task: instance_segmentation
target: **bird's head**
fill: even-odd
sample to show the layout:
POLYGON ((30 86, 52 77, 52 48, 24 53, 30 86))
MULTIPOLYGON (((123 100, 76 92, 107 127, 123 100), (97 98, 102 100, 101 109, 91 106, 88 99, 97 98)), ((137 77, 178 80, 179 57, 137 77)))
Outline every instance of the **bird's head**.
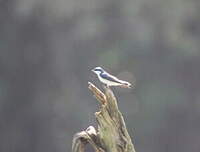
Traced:
POLYGON ((105 71, 100 67, 95 67, 95 68, 91 70, 93 72, 98 75, 99 74, 105 71))

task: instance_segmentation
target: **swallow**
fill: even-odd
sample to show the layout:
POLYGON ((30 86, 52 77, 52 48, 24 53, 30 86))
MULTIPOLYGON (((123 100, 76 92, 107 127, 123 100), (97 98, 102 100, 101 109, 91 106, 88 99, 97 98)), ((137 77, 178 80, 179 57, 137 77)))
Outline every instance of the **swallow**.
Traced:
POLYGON ((114 76, 106 72, 103 68, 99 67, 94 67, 96 68, 92 69, 92 73, 93 71, 98 77, 100 81, 104 84, 109 87, 110 86, 119 86, 125 88, 131 88, 131 84, 129 82, 121 80, 114 76))

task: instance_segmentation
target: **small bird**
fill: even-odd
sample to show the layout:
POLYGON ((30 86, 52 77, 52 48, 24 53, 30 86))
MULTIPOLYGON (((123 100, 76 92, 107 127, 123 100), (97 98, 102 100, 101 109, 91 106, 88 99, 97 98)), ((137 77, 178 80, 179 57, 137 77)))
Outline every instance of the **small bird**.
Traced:
POLYGON ((98 77, 101 82, 108 86, 119 86, 125 88, 131 88, 131 84, 129 82, 121 80, 110 74, 106 72, 103 68, 99 67, 95 67, 97 68, 92 69, 92 73, 93 71, 96 75, 97 74, 98 77))

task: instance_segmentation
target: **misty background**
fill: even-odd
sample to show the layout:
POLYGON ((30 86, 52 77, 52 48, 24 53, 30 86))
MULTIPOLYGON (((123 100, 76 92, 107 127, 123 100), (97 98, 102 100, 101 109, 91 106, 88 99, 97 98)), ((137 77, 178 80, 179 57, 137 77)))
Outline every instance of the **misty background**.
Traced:
POLYGON ((0 0, 0 152, 70 152, 73 135, 91 125, 95 125, 94 112, 98 110, 98 104, 87 87, 88 80, 102 88, 101 84, 96 77, 90 70, 98 65, 121 79, 137 84, 135 89, 128 89, 112 88, 119 102, 119 108, 124 116, 128 131, 131 136, 137 152, 200 152, 200 146, 200 16, 200 1, 195 0, 114 0, 7 0, 0 0))

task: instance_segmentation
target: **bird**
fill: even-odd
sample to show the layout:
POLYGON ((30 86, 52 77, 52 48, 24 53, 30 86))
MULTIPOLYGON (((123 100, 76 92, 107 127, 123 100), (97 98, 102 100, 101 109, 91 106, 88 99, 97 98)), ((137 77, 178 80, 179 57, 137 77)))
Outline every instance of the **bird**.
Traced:
POLYGON ((90 71, 94 72, 97 75, 99 80, 104 84, 109 87, 110 86, 117 86, 125 88, 131 88, 131 83, 130 83, 126 81, 121 80, 105 71, 103 68, 99 67, 96 67, 90 71))

